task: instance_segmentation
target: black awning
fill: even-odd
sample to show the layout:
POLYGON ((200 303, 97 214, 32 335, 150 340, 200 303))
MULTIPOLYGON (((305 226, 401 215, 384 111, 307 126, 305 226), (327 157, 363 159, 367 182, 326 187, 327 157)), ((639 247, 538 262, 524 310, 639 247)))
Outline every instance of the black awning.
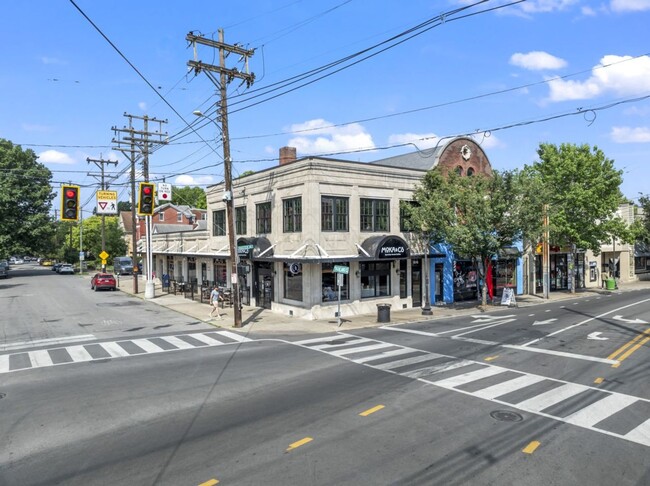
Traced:
POLYGON ((648 244, 641 242, 636 242, 634 246, 634 256, 637 257, 650 257, 650 244, 648 244))
POLYGON ((382 235, 378 236, 373 236, 368 238, 361 244, 361 248, 373 259, 399 259, 408 258, 410 254, 410 250, 408 245, 405 240, 398 236, 394 235, 382 235))
POLYGON ((272 245, 268 239, 264 237, 241 237, 237 239, 237 253, 240 258, 244 258, 252 260, 256 259, 260 254, 264 253, 263 258, 273 256, 273 249, 268 250, 272 245))

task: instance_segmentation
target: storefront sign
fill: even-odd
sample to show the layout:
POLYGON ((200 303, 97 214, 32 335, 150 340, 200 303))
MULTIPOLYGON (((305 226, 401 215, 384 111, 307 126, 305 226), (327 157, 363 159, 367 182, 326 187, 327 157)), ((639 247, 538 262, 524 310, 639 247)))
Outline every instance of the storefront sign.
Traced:
POLYGON ((349 268, 348 266, 338 265, 334 265, 333 270, 334 273, 347 274, 349 274, 349 268))
POLYGON ((389 238, 384 241, 382 245, 378 249, 377 258, 400 258, 408 256, 408 248, 401 239, 393 238, 389 238))

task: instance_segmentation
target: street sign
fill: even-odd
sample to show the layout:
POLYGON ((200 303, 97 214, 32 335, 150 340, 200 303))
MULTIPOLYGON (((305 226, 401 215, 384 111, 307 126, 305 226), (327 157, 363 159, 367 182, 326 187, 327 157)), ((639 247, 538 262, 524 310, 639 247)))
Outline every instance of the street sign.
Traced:
POLYGON ((333 270, 333 272, 338 273, 345 274, 349 274, 349 268, 348 266, 338 265, 334 265, 333 270))
POLYGON ((83 251, 82 251, 80 252, 79 253, 79 260, 82 261, 85 259, 85 255, 83 251))
POLYGON ((117 204, 117 191, 111 191, 99 190, 96 192, 97 206, 97 215, 118 215, 117 204))
POLYGON ((98 255, 102 260, 106 260, 109 256, 109 254, 105 251, 103 251, 98 255))
POLYGON ((157 188, 157 195, 158 201, 162 203, 171 202, 172 196, 172 184, 168 183, 158 183, 157 188))

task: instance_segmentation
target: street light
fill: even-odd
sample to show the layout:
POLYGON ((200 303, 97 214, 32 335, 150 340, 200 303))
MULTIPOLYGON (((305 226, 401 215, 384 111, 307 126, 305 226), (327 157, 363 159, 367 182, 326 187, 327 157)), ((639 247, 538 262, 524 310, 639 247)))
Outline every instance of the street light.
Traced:
POLYGON ((194 110, 193 114, 197 116, 206 118, 217 126, 221 133, 223 138, 225 194, 230 194, 230 197, 224 199, 226 206, 227 229, 230 252, 231 266, 231 279, 234 314, 234 327, 238 328, 242 327, 242 312, 241 312, 237 270, 238 258, 237 249, 235 245, 234 218, 234 198, 232 188, 232 173, 231 166, 229 142, 227 134, 227 123, 222 128, 213 120, 205 115, 199 110, 194 110))

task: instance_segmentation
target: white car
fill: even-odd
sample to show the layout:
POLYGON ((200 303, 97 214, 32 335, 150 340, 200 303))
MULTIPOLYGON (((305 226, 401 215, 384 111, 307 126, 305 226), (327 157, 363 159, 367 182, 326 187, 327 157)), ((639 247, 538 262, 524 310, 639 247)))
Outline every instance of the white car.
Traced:
POLYGON ((58 272, 60 274, 75 274, 74 269, 72 265, 70 264, 63 264, 59 267, 58 272))

